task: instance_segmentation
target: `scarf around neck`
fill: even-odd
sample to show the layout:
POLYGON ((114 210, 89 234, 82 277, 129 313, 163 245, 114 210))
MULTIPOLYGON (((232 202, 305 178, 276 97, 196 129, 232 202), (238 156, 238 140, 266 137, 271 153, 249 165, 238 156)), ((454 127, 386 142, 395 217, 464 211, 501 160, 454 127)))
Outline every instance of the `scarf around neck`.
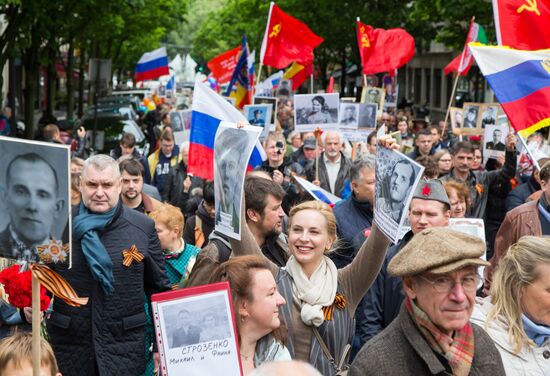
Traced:
POLYGON ((441 355, 448 361, 454 376, 466 376, 469 374, 474 354, 474 342, 473 329, 469 322, 460 331, 455 331, 452 337, 440 331, 431 321, 427 314, 423 311, 410 299, 406 298, 405 303, 407 311, 424 338, 426 339, 432 350, 441 355))
POLYGON ((528 337, 535 342, 537 346, 541 347, 545 343, 546 339, 550 337, 550 327, 541 324, 537 324, 531 320, 524 314, 522 314, 522 321, 524 326, 524 330, 528 337))
POLYGON ((106 213, 91 213, 84 205, 81 201, 79 208, 79 214, 73 220, 73 233, 77 241, 80 241, 82 250, 88 264, 89 269, 93 277, 101 286, 104 292, 108 294, 114 292, 114 281, 112 261, 99 236, 98 231, 103 231, 108 223, 111 221, 120 204, 106 213))
POLYGON ((324 321, 323 307, 332 305, 335 299, 337 286, 337 269, 334 263, 327 256, 323 256, 320 264, 308 280, 302 268, 293 255, 291 256, 286 265, 286 270, 293 279, 293 295, 295 302, 301 307, 301 318, 304 323, 309 326, 313 325, 317 327, 321 326, 324 321))

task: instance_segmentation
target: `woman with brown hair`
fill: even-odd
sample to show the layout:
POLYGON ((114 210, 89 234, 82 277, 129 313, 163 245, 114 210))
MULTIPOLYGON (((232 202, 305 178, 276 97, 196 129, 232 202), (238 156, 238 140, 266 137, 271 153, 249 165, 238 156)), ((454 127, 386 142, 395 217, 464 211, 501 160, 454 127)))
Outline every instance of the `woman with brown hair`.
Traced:
POLYGON ((451 218, 464 218, 466 213, 470 207, 470 192, 468 187, 463 183, 453 180, 448 180, 443 183, 445 189, 451 206, 451 218))
POLYGON ((279 317, 279 308, 286 303, 284 298, 279 294, 274 278, 270 271, 268 262, 265 258, 258 256, 244 256, 230 259, 217 267, 210 280, 211 283, 226 281, 230 283, 233 305, 233 309, 236 320, 239 339, 240 353, 244 374, 248 374, 265 362, 288 360, 292 359, 285 345, 286 337, 284 326, 279 317))

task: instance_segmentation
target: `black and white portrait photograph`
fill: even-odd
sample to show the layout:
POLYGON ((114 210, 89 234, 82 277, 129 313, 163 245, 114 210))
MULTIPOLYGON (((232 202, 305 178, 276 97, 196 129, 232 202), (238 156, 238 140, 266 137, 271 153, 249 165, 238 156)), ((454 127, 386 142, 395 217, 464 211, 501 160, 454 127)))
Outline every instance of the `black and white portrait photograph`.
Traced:
POLYGON ((335 93, 331 94, 303 94, 294 96, 295 114, 295 129, 300 132, 315 130, 318 127, 324 130, 329 129, 334 129, 338 128, 339 112, 339 94, 335 93))
POLYGON ((269 120, 271 117, 272 111, 271 104, 256 104, 252 105, 244 105, 244 116, 248 119, 249 124, 263 128, 260 136, 260 140, 263 141, 267 136, 270 130, 269 120))
POLYGON ((392 107, 396 107, 397 103, 399 85, 396 82, 395 77, 391 77, 390 75, 385 75, 382 80, 385 91, 384 108, 392 107))
POLYGON ((214 144, 214 165, 215 209, 216 213, 215 222, 215 230, 240 241, 241 231, 241 222, 240 213, 242 193, 245 173, 247 169, 249 158, 263 128, 248 126, 238 129, 235 123, 222 122, 218 128, 214 144))
POLYGON ((179 132, 184 130, 184 120, 183 115, 181 111, 171 111, 170 114, 171 127, 174 133, 175 132, 179 132))
POLYGON ((280 97, 288 98, 292 97, 292 92, 293 94, 292 87, 292 80, 288 79, 282 79, 277 90, 277 96, 280 97))
POLYGON ((340 103, 340 113, 339 111, 340 118, 339 122, 342 127, 356 129, 359 124, 359 103, 340 103))
POLYGON ((274 97, 260 96, 255 96, 253 99, 253 104, 270 104, 271 106, 271 117, 269 122, 270 126, 270 131, 275 131, 275 117, 278 104, 278 98, 274 97))
POLYGON ((484 132, 483 154, 484 158, 484 163, 486 163, 488 159, 497 159, 500 157, 504 157, 506 148, 505 145, 505 139, 509 132, 509 127, 507 126, 493 124, 491 125, 487 125, 484 132))
POLYGON ((424 168, 420 165, 400 152, 383 148, 377 148, 376 162, 375 209, 375 220, 380 229, 395 243, 399 240, 400 230, 407 216, 407 211, 414 192, 414 188, 420 179, 424 168))
POLYGON ((70 263, 70 171, 69 167, 70 151, 68 146, 10 138, 0 137, 0 153, 4 162, 0 165, 0 212, 4 214, 0 218, 0 257, 32 262, 42 261, 46 263, 70 263))
POLYGON ((168 347, 172 349, 211 341, 224 339, 230 337, 230 330, 224 297, 219 295, 197 299, 188 299, 188 301, 182 301, 176 304, 166 305, 161 308, 164 318, 168 342, 168 347))
POLYGON ((385 94, 385 89, 377 87, 368 86, 363 88, 361 100, 361 103, 376 103, 378 106, 378 110, 382 110, 384 106, 385 94))
POLYGON ((153 317, 156 329, 155 333, 162 366, 162 376, 219 374, 230 375, 240 375, 241 366, 239 360, 236 329, 228 283, 224 282, 156 294, 152 295, 152 305, 153 317))
POLYGON ((483 130, 486 126, 491 125, 495 125, 498 115, 499 105, 497 104, 484 104, 482 107, 481 128, 482 126, 483 130))
POLYGON ((191 124, 192 109, 188 109, 186 110, 182 110, 181 112, 184 124, 184 126, 186 130, 190 130, 191 124))
POLYGON ((370 103, 360 103, 359 106, 359 115, 358 128, 376 128, 376 121, 378 109, 376 104, 370 103))
POLYGON ((451 107, 450 110, 450 116, 451 126, 453 130, 462 128, 463 120, 463 109, 461 108, 455 107, 451 107))
POLYGON ((480 112, 481 106, 477 103, 464 103, 463 110, 463 116, 464 116, 462 129, 465 131, 469 129, 472 130, 476 128, 480 117, 480 112))

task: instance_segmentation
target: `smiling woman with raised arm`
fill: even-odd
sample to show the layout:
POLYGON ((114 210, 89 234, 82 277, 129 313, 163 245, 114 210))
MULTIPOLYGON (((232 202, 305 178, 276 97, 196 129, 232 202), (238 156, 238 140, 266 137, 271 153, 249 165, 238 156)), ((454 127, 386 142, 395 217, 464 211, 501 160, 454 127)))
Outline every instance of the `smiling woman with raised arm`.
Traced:
MULTIPOLYGON (((326 204, 315 201, 308 201, 294 207, 290 212, 288 244, 292 255, 283 269, 270 262, 270 268, 275 277, 278 289, 287 302, 281 309, 281 314, 289 329, 288 349, 293 358, 311 363, 315 367, 324 375, 335 375, 348 368, 349 352, 355 329, 354 316, 357 306, 374 280, 381 267, 389 241, 374 225, 370 235, 361 248, 352 263, 339 271, 325 253, 334 249, 337 242, 336 220, 330 207, 326 204)), ((262 254, 249 229, 243 221, 242 241, 230 241, 234 255, 262 254)), ((383 137, 380 143, 390 146, 393 142, 383 137)))

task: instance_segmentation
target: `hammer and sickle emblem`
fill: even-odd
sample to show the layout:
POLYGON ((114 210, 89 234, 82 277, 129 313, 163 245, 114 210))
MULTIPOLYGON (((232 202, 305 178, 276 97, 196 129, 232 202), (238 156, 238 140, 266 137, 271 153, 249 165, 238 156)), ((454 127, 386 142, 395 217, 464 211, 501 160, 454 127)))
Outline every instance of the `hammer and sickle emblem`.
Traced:
POLYGON ((281 29, 281 24, 279 23, 274 26, 270 34, 269 35, 270 38, 275 37, 277 37, 281 29))
POLYGON ((525 10, 536 13, 539 17, 540 15, 540 13, 537 7, 537 0, 526 0, 526 4, 521 5, 517 10, 517 13, 521 13, 525 10))
POLYGON ((364 48, 369 48, 370 46, 370 42, 364 26, 363 25, 360 29, 361 37, 361 47, 364 48))
POLYGON ((546 59, 548 60, 545 60, 541 61, 542 68, 543 67, 546 71, 546 72, 550 74, 550 60, 546 59))

